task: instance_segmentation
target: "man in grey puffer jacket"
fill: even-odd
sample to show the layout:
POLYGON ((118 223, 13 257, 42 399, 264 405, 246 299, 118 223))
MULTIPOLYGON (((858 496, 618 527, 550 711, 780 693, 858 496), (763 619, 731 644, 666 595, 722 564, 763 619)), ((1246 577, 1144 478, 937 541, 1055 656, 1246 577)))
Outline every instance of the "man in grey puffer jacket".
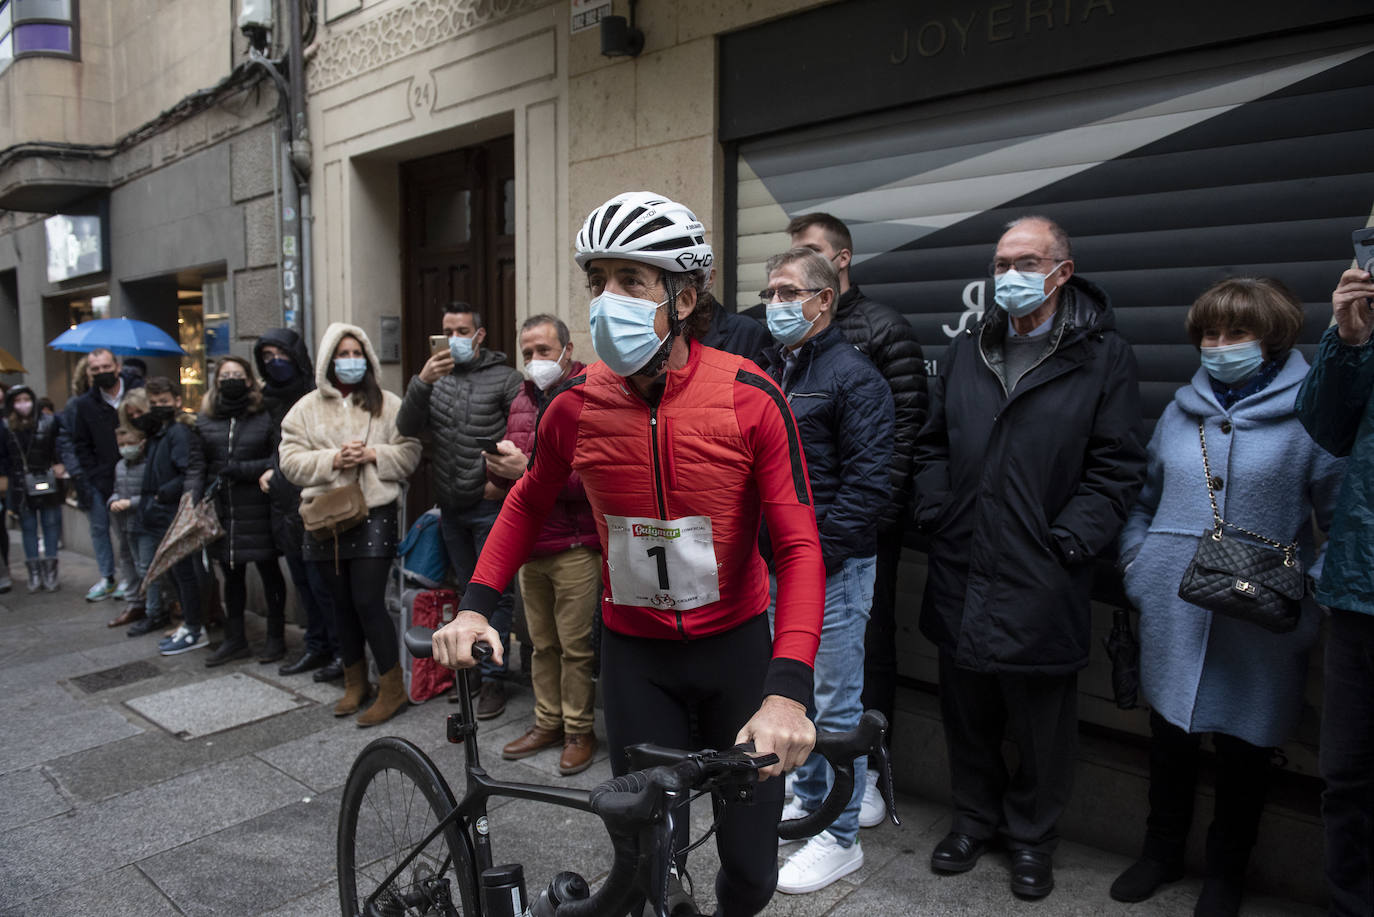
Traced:
MULTIPOLYGON (((433 354, 418 374, 411 379, 395 424, 402 435, 417 436, 429 431, 434 490, 441 513, 441 530, 460 590, 465 588, 487 537, 497 517, 505 491, 488 482, 481 440, 503 440, 510 406, 521 390, 523 375, 506 364, 506 354, 482 348, 486 333, 481 314, 467 303, 451 302, 445 306, 442 324, 450 349, 433 354)), ((476 716, 488 720, 504 712, 506 665, 483 664, 483 685, 476 716)), ((502 596, 491 622, 507 648, 513 615, 513 594, 509 586, 502 596)))

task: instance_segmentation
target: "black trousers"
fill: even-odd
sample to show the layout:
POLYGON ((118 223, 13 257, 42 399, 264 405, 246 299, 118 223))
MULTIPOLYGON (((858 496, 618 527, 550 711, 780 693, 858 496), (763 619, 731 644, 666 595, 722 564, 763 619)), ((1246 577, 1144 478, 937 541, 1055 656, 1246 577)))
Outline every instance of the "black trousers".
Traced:
POLYGON ((1068 801, 1072 788, 1077 746, 1077 675, 1029 675, 977 672, 956 666, 949 654, 940 653, 940 703, 950 762, 954 815, 952 830, 986 841, 1001 833, 1011 847, 1053 852, 1058 840, 1057 822, 1068 801), (1005 735, 1018 746, 1019 760, 1015 771, 1009 771, 1001 749, 1005 735))
POLYGON ((1333 607, 1325 649, 1324 696, 1318 767, 1327 786, 1321 799, 1326 841, 1326 874, 1331 894, 1330 914, 1336 917, 1374 914, 1374 616, 1333 607))
MULTIPOLYGON (((284 608, 286 596, 285 582, 276 558, 269 560, 252 562, 257 569, 265 591, 267 628, 268 636, 284 636, 284 608)), ((226 615, 230 620, 242 620, 245 611, 247 593, 246 578, 249 564, 242 563, 232 567, 222 560, 219 565, 224 578, 226 615)))
MULTIPOLYGON (((1216 757, 1216 812, 1207 837, 1207 868, 1210 875, 1222 876, 1239 883, 1243 880, 1272 777, 1271 750, 1222 733, 1212 733, 1216 757)), ((1143 856, 1170 864, 1181 864, 1193 815, 1201 734, 1187 732, 1151 711, 1149 812, 1143 856)))
POLYGON ((875 578, 871 610, 865 633, 864 685, 861 700, 864 709, 876 709, 885 716, 889 724, 888 738, 890 746, 893 727, 897 665, 896 640, 896 603, 898 567, 902 550, 902 532, 899 526, 890 531, 878 531, 875 578))
MULTIPOLYGON (((758 709, 772 644, 766 615, 760 615, 737 628, 721 635, 685 642, 628 637, 602 628, 602 676, 606 729, 613 771, 618 776, 629 770, 625 747, 646 742, 688 750, 698 741, 718 750, 734 745, 738 731, 758 709)), ((768 904, 777 883, 777 828, 783 804, 783 779, 775 778, 756 785, 754 803, 728 805, 723 812, 716 840, 721 863, 715 886, 719 917, 752 917, 768 904)), ((685 811, 676 846, 684 851, 687 839, 685 811)))
POLYGON ((346 667, 364 659, 365 647, 370 647, 379 673, 387 673, 399 663, 399 642, 395 627, 385 605, 385 590, 393 559, 386 557, 365 557, 339 560, 337 570, 334 561, 312 562, 328 587, 334 602, 335 620, 341 659, 346 667))

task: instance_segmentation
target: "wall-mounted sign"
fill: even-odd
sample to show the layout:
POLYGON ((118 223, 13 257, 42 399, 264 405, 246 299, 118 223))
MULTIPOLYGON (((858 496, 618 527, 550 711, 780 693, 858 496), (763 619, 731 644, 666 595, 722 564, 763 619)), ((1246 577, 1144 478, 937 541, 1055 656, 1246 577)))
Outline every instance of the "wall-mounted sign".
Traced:
POLYGON ((597 27, 602 18, 611 15, 612 7, 610 0, 571 0, 571 32, 575 33, 597 27))
POLYGON ((101 216, 84 216, 55 215, 45 220, 47 251, 47 278, 50 284, 105 270, 101 216))

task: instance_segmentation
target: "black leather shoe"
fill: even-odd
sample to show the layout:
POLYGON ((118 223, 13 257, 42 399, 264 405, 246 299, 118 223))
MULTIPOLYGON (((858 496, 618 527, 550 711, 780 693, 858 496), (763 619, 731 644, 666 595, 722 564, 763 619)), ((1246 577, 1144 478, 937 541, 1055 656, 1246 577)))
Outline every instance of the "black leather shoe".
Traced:
POLYGON ((326 653, 314 653, 307 651, 296 661, 278 667, 278 675, 288 676, 299 674, 321 668, 329 663, 332 657, 326 653))
POLYGON ((1181 862, 1164 862, 1147 857, 1143 857, 1125 870, 1114 882, 1110 888, 1109 896, 1116 901, 1131 903, 1143 901, 1151 897, 1161 885, 1181 879, 1185 875, 1181 862))
POLYGON ((166 614, 153 617, 146 617, 133 623, 125 633, 130 637, 137 637, 166 627, 169 623, 169 618, 166 614))
POLYGON ((931 856, 931 870, 942 873, 962 873, 972 869, 987 847, 987 842, 961 833, 951 832, 936 846, 931 856))
POLYGON ((1046 896, 1053 890, 1054 884, 1051 854, 1025 849, 1016 849, 1011 852, 1011 891, 1021 897, 1038 899, 1046 896))
POLYGON ((344 674, 342 662, 338 657, 334 657, 330 662, 314 673, 313 678, 314 682, 325 682, 337 680, 343 677, 344 674))

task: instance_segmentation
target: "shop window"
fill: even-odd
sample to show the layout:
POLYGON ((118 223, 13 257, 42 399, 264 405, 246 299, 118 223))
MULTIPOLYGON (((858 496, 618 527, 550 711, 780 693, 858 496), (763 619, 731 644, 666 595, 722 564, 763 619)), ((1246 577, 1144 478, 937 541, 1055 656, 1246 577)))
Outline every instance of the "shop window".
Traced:
POLYGON ((0 0, 0 69, 6 68, 13 59, 26 56, 55 56, 79 58, 77 0, 0 0))

